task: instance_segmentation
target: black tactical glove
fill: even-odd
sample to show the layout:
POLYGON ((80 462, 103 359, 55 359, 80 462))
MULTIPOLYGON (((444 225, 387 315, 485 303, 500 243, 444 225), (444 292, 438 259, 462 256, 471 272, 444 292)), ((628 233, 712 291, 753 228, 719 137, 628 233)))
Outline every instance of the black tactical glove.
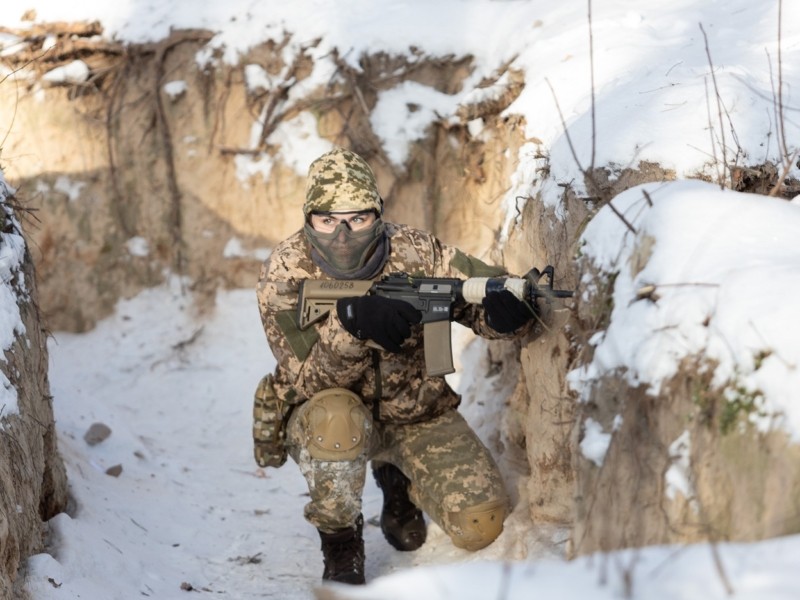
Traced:
POLYGON ((534 313, 528 304, 520 300, 508 289, 497 292, 491 292, 486 294, 482 301, 485 311, 487 324, 496 331, 504 334, 513 332, 522 326, 534 317, 534 313))
POLYGON ((337 310, 338 316, 345 329, 355 337, 361 340, 373 340, 388 351, 395 352, 400 352, 402 342, 411 335, 411 325, 420 323, 422 316, 420 312, 406 301, 376 296, 361 296, 338 299, 337 304, 337 310))

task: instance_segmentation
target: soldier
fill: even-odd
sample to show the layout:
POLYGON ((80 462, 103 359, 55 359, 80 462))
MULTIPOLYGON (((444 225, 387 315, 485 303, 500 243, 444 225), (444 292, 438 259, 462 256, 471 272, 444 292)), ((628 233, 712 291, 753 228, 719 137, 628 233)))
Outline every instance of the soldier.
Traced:
MULTIPOLYGON (((410 227, 382 221, 383 203, 368 163, 351 151, 337 147, 311 163, 307 180, 304 228, 279 244, 263 265, 257 291, 259 307, 268 342, 278 362, 275 372, 266 382, 279 405, 290 407, 284 419, 286 448, 307 481, 311 498, 305 507, 305 518, 318 529, 324 561, 323 579, 354 584, 364 583, 364 558, 362 496, 368 464, 384 497, 380 525, 386 540, 399 551, 416 551, 426 540, 425 513, 447 533, 457 547, 474 551, 489 545, 501 532, 510 505, 496 462, 457 410, 460 399, 443 378, 426 376, 420 313, 407 302, 370 295, 341 298, 326 318, 302 331, 295 317, 299 283, 305 279, 370 280, 395 271, 430 277, 502 276, 504 272, 443 243, 430 234, 410 227)), ((511 337, 528 331, 534 311, 507 291, 487 295, 482 305, 458 305, 454 310, 455 320, 487 338, 511 337)))

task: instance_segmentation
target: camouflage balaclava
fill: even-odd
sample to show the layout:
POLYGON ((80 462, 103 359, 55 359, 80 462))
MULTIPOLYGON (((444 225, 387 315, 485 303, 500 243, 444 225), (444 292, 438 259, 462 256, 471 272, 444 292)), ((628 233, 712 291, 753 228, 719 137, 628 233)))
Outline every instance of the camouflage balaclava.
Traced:
POLYGON ((368 164, 360 156, 344 148, 335 148, 314 161, 310 167, 303 210, 307 220, 303 231, 312 247, 312 259, 327 274, 337 278, 347 279, 372 278, 382 269, 388 255, 388 245, 381 217, 383 202, 378 192, 374 175, 368 164), (379 218, 370 228, 354 232, 346 224, 339 224, 332 233, 323 233, 313 229, 308 222, 311 213, 357 212, 367 210, 375 210, 379 218))

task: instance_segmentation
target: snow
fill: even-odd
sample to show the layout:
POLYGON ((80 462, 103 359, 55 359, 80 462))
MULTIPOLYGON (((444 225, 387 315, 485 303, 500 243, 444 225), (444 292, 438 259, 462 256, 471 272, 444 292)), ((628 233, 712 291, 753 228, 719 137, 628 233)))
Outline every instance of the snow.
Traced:
POLYGON ((65 194, 72 203, 80 197, 82 189, 87 185, 86 182, 74 181, 68 177, 63 175, 59 175, 54 184, 54 189, 59 192, 65 194))
POLYGON ((457 565, 424 568, 385 577, 362 589, 337 590, 343 595, 335 597, 356 600, 452 600, 484 600, 488 598, 519 600, 538 598, 569 600, 616 600, 623 598, 702 600, 721 600, 731 597, 728 586, 736 592, 733 597, 749 600, 784 600, 796 597, 798 577, 790 574, 796 567, 797 536, 753 544, 728 544, 713 548, 708 546, 664 547, 579 558, 569 563, 547 560, 534 563, 512 562, 473 563, 467 568, 457 565), (721 567, 715 560, 715 551, 721 567))
POLYGON ((174 101, 185 93, 187 89, 187 83, 183 80, 174 80, 169 82, 168 82, 163 85, 163 91, 174 101))
MULTIPOLYGON (((338 77, 332 51, 357 71, 363 52, 404 55, 412 65, 421 56, 472 56, 472 70, 459 91, 448 95, 415 81, 381 92, 372 123, 390 161, 403 166, 410 146, 435 121, 452 122, 460 106, 494 92, 480 84, 500 78, 503 63, 525 73, 525 88, 504 113, 524 115, 526 140, 502 203, 506 216, 500 242, 506 239, 525 203, 537 195, 561 216, 563 184, 583 190, 581 167, 659 162, 682 178, 700 174, 717 180, 722 157, 741 166, 769 160, 782 166, 797 149, 800 97, 800 2, 782 2, 781 64, 778 60, 778 2, 676 0, 669 3, 595 2, 592 8, 594 71, 590 63, 587 3, 538 0, 353 0, 346 5, 318 0, 209 2, 138 0, 105 1, 7 0, 3 7, 6 27, 30 26, 13 20, 35 7, 39 21, 101 20, 107 37, 133 42, 157 41, 178 28, 208 28, 216 35, 196 59, 201 68, 217 59, 232 63, 256 44, 289 36, 283 50, 286 65, 303 52, 315 61, 310 76, 292 83, 288 69, 270 76, 249 66, 245 76, 250 93, 291 83, 287 103, 338 77), (775 101, 780 84, 785 112, 779 115, 775 101)), ((53 547, 28 561, 27 587, 35 599, 184 598, 188 587, 237 598, 308 598, 322 571, 317 535, 301 518, 305 483, 290 463, 279 471, 255 469, 250 451, 250 398, 258 379, 272 367, 251 289, 220 292, 213 315, 194 315, 176 280, 120 303, 115 314, 86 335, 56 333, 51 348, 51 374, 59 436, 78 510, 52 519, 53 547), (113 435, 91 447, 81 437, 94 421, 109 424, 113 435), (123 470, 115 477, 105 472, 119 464, 123 470)), ((716 383, 753 398, 759 409, 752 417, 760 428, 780 427, 800 438, 800 408, 791 396, 798 387, 798 323, 788 299, 800 293, 800 256, 793 238, 800 229, 800 204, 724 191, 711 184, 684 181, 632 189, 613 201, 636 230, 635 235, 606 207, 589 223, 582 238, 580 253, 606 275, 615 274, 614 309, 608 328, 594 337, 594 361, 569 376, 576 389, 587 389, 597 377, 616 372, 656 393, 685 356, 705 356, 716 383)), ((517 457, 508 448, 500 457, 516 506, 500 539, 476 555, 457 550, 433 524, 424 548, 410 555, 393 552, 372 523, 366 526, 368 588, 346 591, 352 598, 530 598, 646 598, 655 600, 729 597, 780 600, 796 597, 798 536, 755 543, 653 548, 561 561, 565 531, 530 522, 517 457)), ((255 176, 268 178, 277 161, 301 174, 331 143, 318 136, 314 116, 306 111, 275 128, 268 141, 278 152, 235 159, 242 186, 255 176)), ((463 370, 451 379, 465 394, 464 413, 493 450, 500 411, 478 399, 508 393, 481 368, 482 341, 458 337, 463 370)), ((666 475, 669 494, 692 494, 683 472, 691 440, 680 437, 671 448, 677 459, 666 475)), ((590 424, 584 453, 602 463, 608 433, 590 424)), ((365 497, 365 517, 373 522, 380 509, 380 496, 370 481, 365 497)), ((4 301, 0 333, 16 327, 10 301, 4 301)), ((0 41, 5 55, 23 49, 18 39, 5 33, 0 41)), ((257 149, 265 114, 253 120, 251 147, 257 149)), ((73 65, 55 79, 81 78, 82 69, 73 65)), ((579 292, 587 299, 595 292, 587 279, 579 292)), ((469 133, 483 136, 481 123, 470 122, 469 133)), ((232 240, 225 254, 238 255, 242 247, 232 240)))
POLYGON ((614 283, 614 306, 609 327, 596 339, 593 362, 570 375, 573 388, 587 398, 594 378, 619 370, 633 387, 643 383, 656 395, 663 382, 675 374, 681 359, 692 356, 703 357, 705 367, 713 371, 712 385, 725 387, 730 395, 752 394, 759 409, 750 417, 763 431, 780 425, 796 442, 800 441, 800 411, 794 391, 800 384, 800 348, 797 344, 800 327, 788 300, 800 292, 800 250, 795 241, 800 225, 800 206, 780 199, 735 192, 699 181, 679 181, 665 184, 647 184, 621 193, 612 202, 637 232, 635 236, 607 206, 591 220, 582 237, 581 252, 607 275, 618 273, 614 283), (639 290, 655 285, 655 299, 640 298, 639 290), (642 253, 650 255, 643 264, 642 253))
MULTIPOLYGON (((360 56, 365 52, 407 56, 412 65, 418 59, 411 49, 424 49, 426 56, 473 56, 473 70, 459 91, 448 96, 418 83, 406 82, 381 94, 379 132, 392 163, 403 164, 409 144, 433 121, 453 118, 462 102, 474 98, 483 79, 499 77, 498 68, 505 63, 526 73, 524 90, 505 112, 526 116, 526 137, 539 140, 547 151, 552 180, 583 188, 581 173, 572 156, 559 113, 563 113, 581 165, 589 168, 594 150, 594 165, 636 165, 640 160, 658 162, 683 177, 697 173, 715 175, 714 157, 722 158, 724 140, 726 158, 749 164, 784 158, 776 140, 780 122, 786 126, 786 138, 795 141, 800 133, 798 86, 789 84, 800 77, 800 36, 789 24, 800 22, 800 3, 783 1, 782 67, 784 119, 776 118, 775 101, 779 75, 777 3, 683 0, 644 7, 620 0, 596 2, 592 14, 596 113, 596 143, 591 143, 591 74, 586 3, 553 3, 546 0, 444 0, 433 3, 425 0, 388 1, 352 0, 345 11, 340 4, 315 0, 287 2, 240 0, 222 3, 198 3, 192 0, 129 0, 117 3, 87 0, 76 6, 53 0, 10 0, 8 26, 27 27, 30 23, 13 21, 34 6, 39 20, 98 19, 109 37, 134 42, 152 41, 168 35, 171 28, 206 28, 216 33, 197 62, 207 64, 216 48, 222 52, 222 61, 235 62, 252 47, 269 39, 281 43, 290 34, 283 51, 287 65, 302 52, 316 61, 311 75, 291 88, 290 101, 338 76, 333 51, 358 71, 360 56), (708 37, 708 52, 701 24, 708 37)), ((534 174, 542 161, 530 155, 519 164, 520 179, 527 181, 527 196, 541 191, 545 201, 557 207, 562 189, 534 174)), ((268 161, 256 158, 252 172, 268 173, 268 161)), ((508 192, 504 205, 511 212, 518 196, 508 192)), ((273 86, 286 77, 285 72, 273 78, 273 86)), ((296 168, 305 173, 305 161, 296 168)))
POLYGON ((258 248, 251 250, 245 249, 244 245, 240 239, 236 237, 232 237, 227 242, 223 250, 223 257, 228 258, 252 257, 262 261, 266 260, 272 252, 268 248, 258 248))
MULTIPOLYGON (((278 470, 257 468, 252 457, 251 421, 252 395, 260 377, 275 366, 266 344, 253 290, 219 292, 213 314, 202 318, 193 312, 191 298, 183 295, 181 282, 176 278, 167 286, 152 289, 118 304, 115 313, 87 334, 56 333, 50 343, 51 383, 60 449, 66 463, 76 508, 73 516, 62 514, 49 521, 53 538, 50 553, 33 556, 28 564, 27 588, 36 600, 58 599, 111 600, 143 596, 170 600, 184 597, 181 584, 241 599, 271 597, 287 600, 305 599, 319 582, 322 565, 317 532, 301 516, 307 492, 305 481, 291 462, 278 470), (100 422, 113 431, 104 442, 91 446, 82 438, 91 425, 100 422), (109 467, 122 466, 118 478, 105 473, 109 467)), ((384 541, 376 520, 383 500, 370 477, 364 499, 365 537, 368 548, 367 574, 370 579, 414 565, 525 555, 556 556, 564 533, 545 528, 532 535, 524 506, 512 515, 501 543, 475 555, 454 548, 441 530, 431 524, 428 543, 416 554, 397 553, 384 541), (526 550, 509 551, 506 547, 524 543, 526 550)), ((481 376, 482 368, 465 368, 458 359, 458 380, 489 398, 508 383, 481 376)), ((475 404, 465 407, 480 434, 497 430, 498 411, 488 411, 475 404)), ((469 331, 459 327, 455 338, 457 347, 467 345, 469 365, 482 354, 469 331)))
MULTIPOLYGON (((26 247, 24 238, 19 234, 20 228, 16 218, 11 215, 7 203, 16 191, 8 185, 0 170, 0 210, 2 210, 3 226, 0 235, 0 360, 5 362, 5 351, 10 350, 16 338, 26 333, 16 298, 27 293, 23 275, 20 271, 24 258, 26 247), (6 226, 10 220, 11 227, 6 226)), ((4 373, 0 371, 0 432, 5 428, 4 421, 5 417, 18 414, 19 410, 17 391, 4 373)))
POLYGON ((128 252, 131 256, 138 257, 147 257, 150 253, 149 243, 147 239, 141 236, 135 236, 128 239, 125 244, 128 252))
POLYGON ((245 81, 248 92, 253 93, 261 91, 269 91, 272 87, 270 77, 264 68, 257 64, 247 64, 244 68, 245 81))
POLYGON ((373 129, 387 151, 387 155, 394 165, 402 167, 408 155, 409 148, 412 143, 425 137, 426 130, 435 120, 436 114, 446 114, 453 111, 453 97, 427 86, 411 81, 406 81, 391 89, 379 93, 377 103, 371 112, 370 119, 373 129))
POLYGON ((670 444, 669 449, 669 454, 671 459, 671 463, 665 474, 666 494, 669 499, 674 499, 679 494, 688 499, 694 497, 693 487, 691 483, 690 474, 691 473, 690 462, 691 437, 688 431, 684 431, 679 437, 670 444))
MULTIPOLYGON (((239 181, 246 185, 253 176, 260 175, 263 181, 267 181, 277 160, 301 175, 305 176, 312 161, 333 148, 333 144, 318 135, 316 128, 316 120, 310 112, 304 110, 294 118, 283 120, 279 123, 270 137, 271 143, 275 144, 278 149, 274 156, 264 153, 252 157, 240 154, 235 157, 236 170, 239 181)), ((265 114, 267 109, 266 106, 259 119, 251 128, 250 144, 253 149, 257 148, 264 125, 265 114)))
POLYGON ((602 425, 598 422, 591 418, 587 418, 583 424, 584 430, 584 436, 579 445, 582 455, 593 462, 598 466, 602 466, 604 458, 611 440, 611 433, 607 433, 603 432, 602 425))
POLYGON ((67 64, 53 69, 43 75, 42 79, 51 83, 58 84, 58 83, 65 84, 71 83, 76 84, 84 83, 88 78, 90 74, 90 69, 86 63, 80 60, 75 60, 67 64))

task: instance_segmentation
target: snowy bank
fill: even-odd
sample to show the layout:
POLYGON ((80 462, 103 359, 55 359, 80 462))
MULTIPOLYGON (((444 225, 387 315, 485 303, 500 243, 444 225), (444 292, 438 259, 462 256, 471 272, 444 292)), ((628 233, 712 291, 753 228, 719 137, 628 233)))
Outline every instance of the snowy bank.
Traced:
MULTIPOLYGON (((695 357, 714 374, 711 383, 733 402, 748 394, 753 405, 750 418, 764 431, 777 426, 787 431, 795 442, 800 441, 800 410, 795 391, 800 388, 800 323, 794 315, 792 299, 800 296, 800 249, 797 244, 797 233, 800 229, 800 204, 773 198, 733 192, 702 182, 687 181, 662 184, 649 184, 629 190, 612 200, 615 207, 636 231, 635 235, 609 207, 602 209, 585 230, 580 251, 599 270, 602 279, 613 279, 613 309, 608 327, 593 337, 594 359, 571 375, 574 389, 586 400, 591 392, 592 381, 614 372, 621 372, 632 388, 644 383, 657 396, 663 382, 676 374, 683 359, 695 357)), ((587 273, 585 294, 598 293, 596 283, 587 273)))
POLYGON ((467 566, 454 565, 420 568, 382 578, 362 589, 334 585, 316 595, 322 600, 466 600, 502 599, 507 600, 529 600, 536 597, 545 600, 616 600, 620 598, 655 600, 724 600, 731 597, 743 600, 787 600, 795 596, 800 577, 793 565, 800 538, 796 536, 754 544, 669 546, 583 557, 571 562, 552 561, 473 563, 467 566))
MULTIPOLYGON (((3 224, 0 236, 0 360, 7 362, 4 352, 9 351, 17 337, 25 334, 25 327, 22 321, 17 297, 26 295, 25 277, 22 269, 26 248, 19 224, 7 202, 13 197, 14 191, 6 182, 0 170, 0 218, 3 224)), ((17 414, 19 409, 17 391, 4 372, 0 371, 0 431, 4 427, 2 421, 7 416, 17 414)))

